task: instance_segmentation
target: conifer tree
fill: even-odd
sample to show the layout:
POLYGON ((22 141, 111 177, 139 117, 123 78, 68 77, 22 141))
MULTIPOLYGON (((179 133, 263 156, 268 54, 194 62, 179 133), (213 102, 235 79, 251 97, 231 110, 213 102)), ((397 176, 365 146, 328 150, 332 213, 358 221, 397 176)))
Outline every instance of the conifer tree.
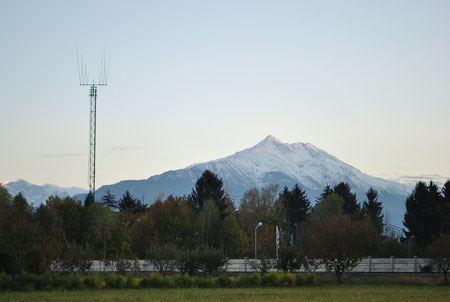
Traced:
POLYGON ((318 203, 324 200, 330 195, 333 193, 333 190, 330 185, 327 184, 323 190, 323 191, 320 196, 316 198, 316 203, 318 203))
POLYGON ((279 202, 281 202, 284 208, 285 212, 285 219, 287 231, 292 239, 293 242, 297 242, 297 229, 304 220, 306 216, 309 212, 311 208, 310 202, 306 196, 306 192, 302 190, 300 186, 296 184, 291 191, 285 186, 283 190, 279 196, 279 202))
POLYGON ((381 235, 383 232, 383 224, 382 203, 378 201, 378 196, 377 191, 372 188, 371 188, 367 191, 366 195, 367 199, 368 200, 363 203, 363 213, 371 218, 372 222, 373 222, 378 234, 381 235))
POLYGON ((344 199, 344 203, 343 208, 345 214, 351 214, 349 215, 355 214, 360 210, 360 206, 357 201, 356 196, 356 194, 352 193, 351 194, 351 189, 349 185, 344 182, 342 182, 338 184, 333 188, 333 192, 337 194, 343 198, 344 199))
POLYGON ((120 211, 127 211, 133 213, 141 212, 145 212, 147 210, 147 206, 141 203, 141 201, 133 197, 129 191, 127 190, 123 197, 119 200, 118 207, 120 211))
POLYGON ((95 198, 93 193, 91 192, 89 192, 86 196, 84 203, 84 206, 87 207, 88 207, 94 203, 95 203, 95 198))
POLYGON ((198 211, 202 210, 207 200, 213 200, 219 210, 222 219, 226 216, 225 211, 226 208, 229 204, 227 196, 223 188, 223 181, 214 173, 209 170, 205 170, 201 176, 199 177, 191 194, 189 195, 188 200, 190 207, 198 211))
POLYGON ((406 210, 403 223, 408 230, 405 232, 408 238, 414 236, 416 241, 420 245, 428 245, 434 238, 438 236, 441 228, 440 216, 441 201, 442 197, 436 185, 432 182, 427 186, 424 182, 419 182, 411 194, 406 201, 406 210))
POLYGON ((111 208, 112 209, 118 209, 118 202, 116 199, 115 195, 113 195, 109 189, 103 197, 102 196, 102 201, 104 205, 111 208))
POLYGON ((442 233, 449 234, 450 236, 450 180, 447 180, 442 189, 441 210, 440 209, 441 215, 441 228, 440 232, 442 233))

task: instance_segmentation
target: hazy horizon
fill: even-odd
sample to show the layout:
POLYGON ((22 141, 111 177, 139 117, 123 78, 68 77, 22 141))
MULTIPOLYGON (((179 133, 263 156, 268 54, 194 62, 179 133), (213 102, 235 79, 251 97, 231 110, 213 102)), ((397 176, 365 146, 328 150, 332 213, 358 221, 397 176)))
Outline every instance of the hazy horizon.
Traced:
POLYGON ((126 179, 144 179, 153 175, 224 157, 253 146, 270 134, 287 143, 310 143, 370 175, 402 182, 421 180, 441 181, 450 178, 450 141, 446 135, 450 126, 450 61, 449 20, 450 1, 343 1, 276 1, 229 1, 225 3, 206 1, 135 1, 117 4, 108 2, 8 1, 0 2, 0 31, 3 43, 0 49, 0 126, 2 130, 0 154, 0 181, 23 179, 35 184, 49 184, 87 188, 89 129, 89 87, 78 87, 76 48, 87 57, 91 74, 95 74, 104 46, 111 61, 108 87, 98 87, 97 116, 97 164, 96 187, 126 179))

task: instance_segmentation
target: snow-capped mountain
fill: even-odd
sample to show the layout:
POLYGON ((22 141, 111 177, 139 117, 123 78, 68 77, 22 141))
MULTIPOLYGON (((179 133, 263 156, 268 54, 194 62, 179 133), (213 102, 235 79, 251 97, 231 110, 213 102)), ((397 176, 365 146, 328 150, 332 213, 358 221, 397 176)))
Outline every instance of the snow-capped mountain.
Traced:
POLYGON ((400 224, 404 211, 404 204, 406 197, 410 192, 410 187, 402 184, 370 176, 351 166, 311 144, 297 143, 290 144, 284 143, 270 135, 253 147, 244 150, 224 158, 208 162, 195 164, 183 169, 166 172, 160 175, 153 176, 145 180, 127 180, 111 185, 102 186, 96 193, 98 197, 104 195, 108 190, 119 198, 127 189, 136 197, 140 199, 144 198, 146 203, 153 202, 161 193, 166 196, 170 194, 179 195, 189 194, 194 186, 196 180, 207 168, 222 178, 226 190, 237 206, 243 194, 252 187, 260 187, 272 184, 279 184, 281 189, 285 185, 290 186, 299 183, 313 202, 327 184, 332 186, 342 181, 347 182, 352 188, 361 204, 365 199, 365 193, 371 187, 377 190, 385 211, 392 219, 391 223, 400 224))
POLYGON ((54 185, 49 184, 45 184, 42 186, 35 185, 28 182, 24 180, 19 180, 12 182, 8 182, 3 185, 9 192, 13 196, 21 192, 29 203, 36 207, 45 201, 48 197, 52 195, 57 196, 64 198, 68 196, 72 196, 78 194, 87 193, 87 190, 75 187, 65 188, 54 185))

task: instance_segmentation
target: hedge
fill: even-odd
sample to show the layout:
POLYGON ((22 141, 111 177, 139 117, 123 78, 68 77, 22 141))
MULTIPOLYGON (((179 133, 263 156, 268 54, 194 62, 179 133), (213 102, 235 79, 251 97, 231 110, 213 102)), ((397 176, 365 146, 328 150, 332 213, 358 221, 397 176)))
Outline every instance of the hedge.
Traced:
POLYGON ((122 275, 114 273, 69 274, 68 275, 50 274, 37 275, 25 273, 17 275, 9 275, 3 272, 0 275, 0 291, 31 291, 67 290, 90 289, 94 290, 109 289, 127 289, 150 288, 213 288, 217 287, 224 288, 247 287, 279 287, 302 286, 315 283, 315 279, 313 274, 302 274, 278 273, 274 272, 262 276, 259 274, 231 276, 222 275, 215 277, 191 277, 187 274, 166 276, 156 273, 137 275, 122 275))

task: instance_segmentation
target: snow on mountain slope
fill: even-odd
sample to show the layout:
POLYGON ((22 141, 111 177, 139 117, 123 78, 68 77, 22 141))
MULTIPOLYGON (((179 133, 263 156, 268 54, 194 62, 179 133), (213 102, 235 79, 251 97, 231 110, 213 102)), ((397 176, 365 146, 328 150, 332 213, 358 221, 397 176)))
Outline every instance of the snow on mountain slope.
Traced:
POLYGON ((7 182, 4 186, 9 192, 13 196, 21 192, 29 203, 31 203, 34 207, 38 206, 46 200, 49 196, 54 195, 64 198, 65 197, 87 192, 87 190, 75 187, 65 188, 54 185, 46 184, 42 186, 35 185, 28 182, 24 180, 19 180, 14 182, 7 182))
POLYGON ((384 209, 392 217, 392 223, 400 224, 404 211, 404 202, 411 189, 405 185, 370 176, 347 164, 311 144, 297 143, 290 144, 284 143, 270 135, 253 147, 244 150, 224 158, 208 162, 195 164, 183 169, 163 173, 145 180, 127 180, 111 185, 103 186, 97 190, 97 199, 109 190, 119 198, 127 189, 136 197, 151 203, 162 193, 166 195, 170 194, 179 195, 189 194, 194 186, 196 180, 207 168, 223 179, 225 188, 237 206, 244 192, 253 187, 260 187, 273 184, 292 186, 298 182, 307 193, 312 202, 316 198, 327 184, 334 185, 342 181, 349 183, 360 202, 365 201, 365 192, 371 187, 377 190, 379 194, 379 200, 383 202, 384 209))

